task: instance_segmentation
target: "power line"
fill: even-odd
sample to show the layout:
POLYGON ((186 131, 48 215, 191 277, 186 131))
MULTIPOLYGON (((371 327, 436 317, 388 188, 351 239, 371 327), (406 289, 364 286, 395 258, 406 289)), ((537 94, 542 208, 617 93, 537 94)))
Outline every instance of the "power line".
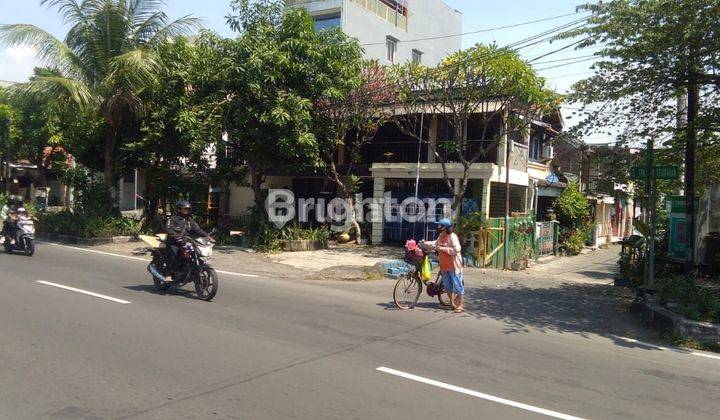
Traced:
MULTIPOLYGON (((515 24, 491 28, 472 31, 462 33, 429 37, 406 40, 398 40, 397 43, 405 43, 440 39, 456 37, 481 33, 485 33, 500 30, 507 29, 543 22, 557 19, 565 17, 577 15, 581 13, 587 13, 585 12, 576 12, 572 13, 536 20, 523 22, 515 24)), ((371 43, 359 44, 362 46, 385 45, 385 42, 379 42, 375 43, 371 43)), ((582 20, 588 19, 586 18, 582 20)))
POLYGON ((585 62, 597 59, 600 57, 592 56, 594 57, 582 59, 565 63, 542 68, 536 69, 536 71, 542 71, 551 69, 556 68, 572 65, 583 62, 585 62))
POLYGON ((550 52, 537 57, 528 61, 530 63, 540 59, 564 50, 588 40, 596 36, 597 35, 592 35, 594 36, 589 36, 587 37, 572 43, 550 52))
POLYGON ((583 58, 602 58, 602 57, 594 54, 590 54, 588 55, 576 56, 572 57, 568 57, 560 59, 543 61, 537 62, 534 64, 548 64, 562 62, 580 59, 583 58))

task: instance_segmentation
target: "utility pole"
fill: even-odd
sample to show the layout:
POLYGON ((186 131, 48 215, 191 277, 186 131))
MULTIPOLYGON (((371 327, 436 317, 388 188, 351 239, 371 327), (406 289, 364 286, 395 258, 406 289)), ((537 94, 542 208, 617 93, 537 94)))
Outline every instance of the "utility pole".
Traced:
POLYGON ((686 236, 687 240, 686 255, 686 261, 684 267, 684 273, 687 278, 692 278, 695 265, 695 245, 696 240, 695 236, 695 181, 697 136, 695 124, 698 113, 699 101, 699 88, 695 68, 691 66, 688 79, 688 95, 687 118, 686 136, 685 159, 685 198, 686 220, 686 236))
POLYGON ((0 120, 0 136, 2 139, 3 146, 2 169, 2 176, 4 183, 4 192, 6 196, 9 194, 10 188, 10 182, 9 153, 9 117, 5 117, 0 120))
POLYGON ((655 253, 656 219, 656 193, 654 167, 654 138, 650 137, 647 141, 647 148, 646 169, 647 173, 645 186, 648 199, 648 221, 650 228, 650 237, 648 238, 647 257, 647 263, 646 267, 647 273, 647 289, 653 289, 654 285, 655 253))
POLYGON ((504 246, 503 270, 509 270, 509 239, 510 229, 509 225, 510 215, 510 168, 511 146, 512 142, 507 129, 507 123, 506 121, 505 138, 505 195, 505 204, 504 227, 504 246))
MULTIPOLYGON (((687 122, 688 98, 687 93, 684 88, 680 88, 678 92, 677 99, 676 133, 681 133, 685 129, 687 122)), ((675 190, 675 195, 680 196, 684 195, 684 190, 681 186, 675 190)), ((680 163, 680 173, 684 173, 684 165, 680 163)))

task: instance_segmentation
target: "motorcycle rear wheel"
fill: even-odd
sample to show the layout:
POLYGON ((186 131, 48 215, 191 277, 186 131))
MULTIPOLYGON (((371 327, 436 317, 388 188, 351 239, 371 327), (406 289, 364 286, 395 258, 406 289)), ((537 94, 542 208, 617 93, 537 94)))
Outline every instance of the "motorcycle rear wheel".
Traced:
MULTIPOLYGON (((158 290, 162 292, 166 291, 171 287, 171 283, 164 282, 158 279, 153 275, 151 274, 152 279, 155 286, 158 290)), ((160 261, 158 258, 154 258, 150 264, 154 266, 157 270, 158 269, 160 261)))
POLYGON ((195 288, 198 298, 205 301, 211 301, 217 293, 218 289, 218 277, 216 271, 209 267, 204 267, 195 277, 195 288))

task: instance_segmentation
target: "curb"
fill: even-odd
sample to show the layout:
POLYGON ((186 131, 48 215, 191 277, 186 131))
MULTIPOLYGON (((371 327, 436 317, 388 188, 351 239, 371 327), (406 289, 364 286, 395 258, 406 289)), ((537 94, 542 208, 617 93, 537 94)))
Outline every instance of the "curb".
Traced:
POLYGON ((48 242, 55 242, 59 243, 90 246, 117 243, 135 242, 139 240, 133 236, 119 236, 99 238, 84 238, 70 235, 66 235, 53 233, 37 232, 35 235, 37 239, 48 242))
POLYGON ((646 320, 650 327, 660 332, 670 332, 685 337, 691 338, 705 344, 716 345, 720 342, 720 325, 712 323, 689 320, 681 315, 677 314, 651 300, 640 303, 633 303, 630 308, 631 312, 640 314, 646 320))

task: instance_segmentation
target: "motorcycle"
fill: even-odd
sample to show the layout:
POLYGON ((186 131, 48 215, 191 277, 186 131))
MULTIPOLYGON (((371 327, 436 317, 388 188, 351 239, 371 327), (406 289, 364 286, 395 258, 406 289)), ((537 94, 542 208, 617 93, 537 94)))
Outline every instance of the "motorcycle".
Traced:
POLYGON ((31 257, 35 252, 34 236, 35 232, 34 221, 28 217, 19 217, 15 223, 15 228, 13 234, 5 236, 3 244, 4 248, 7 253, 11 253, 16 250, 23 251, 26 256, 31 257))
POLYGON ((209 301, 214 298, 218 290, 218 277, 215 269, 210 266, 207 261, 212 255, 213 243, 206 237, 196 238, 184 237, 179 247, 173 267, 169 267, 165 257, 168 245, 166 235, 162 234, 153 237, 140 235, 140 239, 150 246, 149 250, 152 256, 152 260, 146 269, 152 276, 155 287, 161 291, 167 291, 171 286, 181 287, 191 282, 194 283, 196 295, 202 300, 209 301), (172 282, 166 282, 163 273, 171 272, 172 282))

